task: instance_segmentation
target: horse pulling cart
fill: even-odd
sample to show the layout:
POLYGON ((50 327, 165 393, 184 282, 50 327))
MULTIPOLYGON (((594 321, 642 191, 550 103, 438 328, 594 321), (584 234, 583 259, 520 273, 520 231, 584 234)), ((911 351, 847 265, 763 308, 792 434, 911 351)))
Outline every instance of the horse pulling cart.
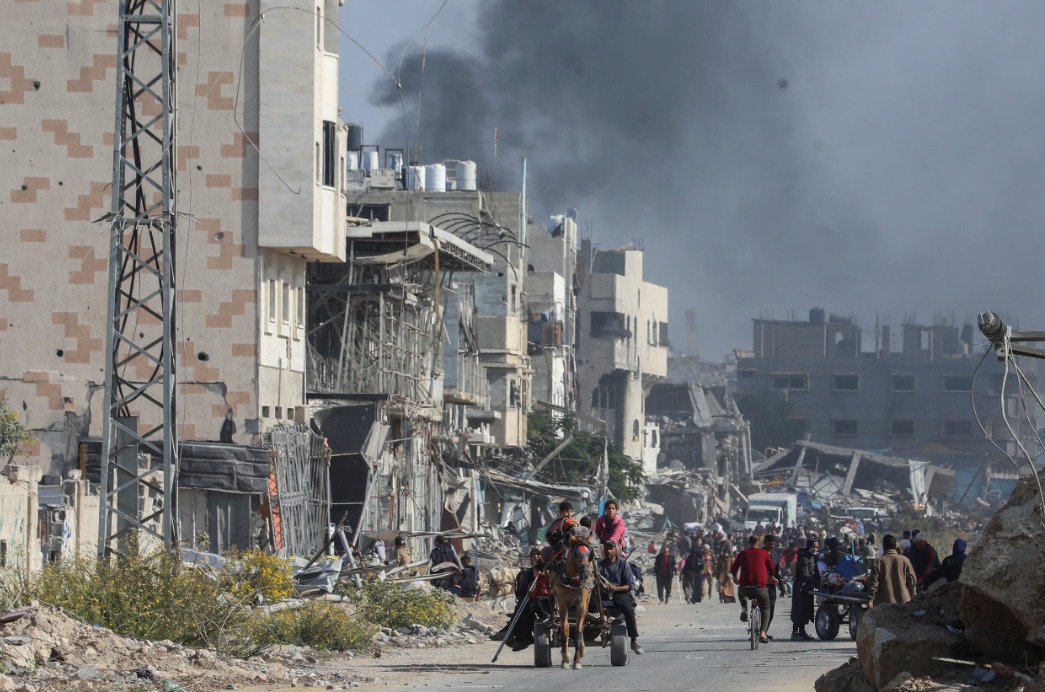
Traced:
MULTIPOLYGON (((600 608, 595 612, 587 612, 582 633, 586 643, 599 644, 604 648, 609 647, 611 666, 626 666, 629 660, 629 638, 622 614, 613 601, 601 599, 600 591, 597 585, 592 596, 599 599, 600 608)), ((534 645, 534 667, 551 667, 553 659, 553 647, 563 647, 563 634, 562 617, 568 618, 571 639, 577 637, 577 611, 575 607, 568 608, 566 612, 561 612, 556 605, 555 598, 551 596, 550 616, 546 619, 539 619, 535 621, 533 633, 534 645)))

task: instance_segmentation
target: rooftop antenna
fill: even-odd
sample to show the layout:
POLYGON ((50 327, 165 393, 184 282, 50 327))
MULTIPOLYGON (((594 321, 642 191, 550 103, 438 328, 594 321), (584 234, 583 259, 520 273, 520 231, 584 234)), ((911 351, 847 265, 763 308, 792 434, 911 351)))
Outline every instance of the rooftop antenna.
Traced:
POLYGON ((415 138, 415 154, 411 160, 418 161, 422 161, 423 153, 423 147, 421 143, 421 115, 423 84, 423 80, 426 64, 427 42, 427 37, 423 44, 422 57, 417 99, 417 106, 415 138))

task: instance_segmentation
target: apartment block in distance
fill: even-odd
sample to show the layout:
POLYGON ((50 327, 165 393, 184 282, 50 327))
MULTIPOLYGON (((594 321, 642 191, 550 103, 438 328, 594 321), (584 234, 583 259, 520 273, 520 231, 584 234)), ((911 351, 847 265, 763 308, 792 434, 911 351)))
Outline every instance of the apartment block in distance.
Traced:
MULTIPOLYGON (((823 309, 813 308, 807 321, 754 320, 753 349, 738 361, 736 397, 742 408, 756 396, 787 401, 791 441, 808 435, 815 442, 866 450, 883 450, 938 462, 999 454, 980 429, 973 412, 973 400, 985 429, 1013 457, 1019 453, 1001 414, 1002 367, 992 353, 986 357, 973 384, 973 377, 987 344, 972 325, 903 323, 900 334, 893 334, 889 326, 880 327, 874 344, 865 344, 864 333, 853 318, 825 314, 823 309)), ((1004 401, 1008 421, 1028 449, 1033 448, 1033 427, 1024 419, 1014 378, 1010 377, 1004 401)))

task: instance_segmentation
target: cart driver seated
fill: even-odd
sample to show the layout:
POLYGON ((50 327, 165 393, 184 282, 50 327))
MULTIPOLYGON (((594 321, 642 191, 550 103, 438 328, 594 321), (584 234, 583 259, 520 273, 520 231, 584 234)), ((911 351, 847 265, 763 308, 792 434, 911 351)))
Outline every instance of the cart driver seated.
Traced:
POLYGON ((643 654, 643 649, 638 640, 638 635, 635 611, 636 604, 634 598, 635 584, 633 574, 628 563, 619 554, 619 547, 615 540, 607 540, 602 543, 603 560, 599 561, 598 568, 601 579, 602 598, 623 615, 631 643, 631 650, 638 655, 643 654))

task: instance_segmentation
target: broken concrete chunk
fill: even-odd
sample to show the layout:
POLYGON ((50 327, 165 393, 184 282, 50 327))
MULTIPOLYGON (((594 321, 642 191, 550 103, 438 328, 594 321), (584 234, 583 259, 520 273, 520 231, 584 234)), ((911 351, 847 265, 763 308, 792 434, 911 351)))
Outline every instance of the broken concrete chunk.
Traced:
POLYGON ((939 675, 951 669, 951 664, 937 660, 933 657, 958 658, 965 654, 966 649, 961 638, 944 628, 934 624, 925 624, 910 617, 911 606, 887 604, 868 611, 861 620, 858 630, 856 643, 860 662, 863 668, 865 679, 878 689, 884 689, 903 672, 912 677, 939 675))
POLYGON ((1041 496, 1033 478, 1028 477, 1020 480, 1010 498, 989 523, 964 565, 960 581, 967 585, 959 606, 967 637, 979 651, 999 660, 1015 663, 1035 663, 1045 660, 1045 581, 1045 543, 1041 539, 1043 521, 1041 496))

